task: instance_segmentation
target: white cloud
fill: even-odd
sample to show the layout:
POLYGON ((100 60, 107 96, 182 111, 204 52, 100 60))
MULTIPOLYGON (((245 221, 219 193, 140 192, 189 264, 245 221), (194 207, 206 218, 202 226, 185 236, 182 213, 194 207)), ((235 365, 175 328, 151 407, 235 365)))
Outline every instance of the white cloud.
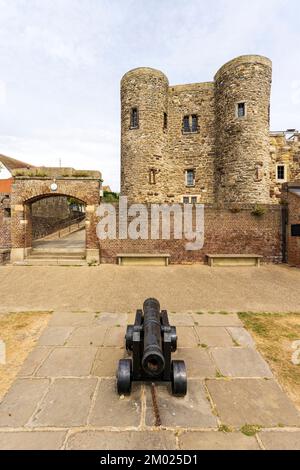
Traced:
POLYGON ((118 190, 119 180, 119 135, 120 119, 119 84, 121 76, 129 69, 140 66, 157 67, 167 74, 171 83, 183 83, 211 80, 219 67, 228 60, 240 54, 255 53, 270 56, 274 65, 271 116, 272 128, 278 130, 290 127, 300 127, 299 98, 300 63, 300 32, 299 28, 300 4, 298 0, 216 0, 212 3, 207 0, 191 0, 187 3, 180 0, 42 0, 0 0, 0 152, 37 164, 56 165, 61 157, 63 165, 102 170, 106 182, 118 190), (7 98, 6 84, 9 84, 9 104, 7 98))
POLYGON ((5 105, 7 97, 7 87, 5 82, 1 80, 0 81, 0 106, 5 105))

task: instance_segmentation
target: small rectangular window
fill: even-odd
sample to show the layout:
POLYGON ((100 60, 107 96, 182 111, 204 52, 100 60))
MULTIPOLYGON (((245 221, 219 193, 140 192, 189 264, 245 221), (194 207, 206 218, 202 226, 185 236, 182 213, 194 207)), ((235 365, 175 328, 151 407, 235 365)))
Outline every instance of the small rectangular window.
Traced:
POLYGON ((183 121, 183 132, 190 132, 190 129, 189 116, 184 116, 183 121))
POLYGON ((138 113, 138 109, 135 107, 131 109, 130 126, 131 130, 132 129, 138 128, 139 124, 138 113))
POLYGON ((246 113, 246 106, 244 102, 242 102, 237 104, 237 117, 240 118, 245 117, 246 113))
POLYGON ((192 115, 192 132, 197 132, 198 130, 198 116, 196 115, 192 115))
POLYGON ((192 204, 196 204, 197 202, 197 196, 192 196, 191 198, 191 202, 192 204))
POLYGON ((283 165, 277 165, 277 180, 284 181, 286 179, 285 170, 285 166, 283 165))
POLYGON ((11 209, 9 208, 4 208, 4 217, 6 218, 10 218, 11 216, 11 209))
POLYGON ((184 196, 183 199, 183 203, 185 204, 189 204, 189 197, 188 196, 184 196))
POLYGON ((291 236, 295 236, 300 237, 300 224, 295 224, 291 225, 291 236))
POLYGON ((163 129, 166 130, 168 126, 168 117, 167 113, 164 113, 163 122, 163 129))
POLYGON ((194 170, 186 170, 186 186, 194 186, 195 182, 195 174, 194 170))

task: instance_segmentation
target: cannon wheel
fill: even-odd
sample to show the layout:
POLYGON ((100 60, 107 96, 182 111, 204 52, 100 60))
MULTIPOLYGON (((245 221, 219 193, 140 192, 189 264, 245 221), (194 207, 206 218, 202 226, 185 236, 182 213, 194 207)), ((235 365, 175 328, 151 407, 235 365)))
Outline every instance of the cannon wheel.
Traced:
POLYGON ((119 364, 117 374, 117 390, 119 395, 128 394, 130 394, 131 390, 132 374, 132 360, 130 359, 121 359, 120 361, 119 359, 119 364))
POLYGON ((186 369, 184 361, 180 360, 173 360, 171 364, 171 375, 172 391, 173 395, 178 396, 182 396, 186 395, 187 391, 187 378, 186 369))
POLYGON ((128 325, 127 328, 125 338, 126 346, 126 350, 128 351, 132 351, 133 347, 133 338, 134 326, 132 325, 128 325))

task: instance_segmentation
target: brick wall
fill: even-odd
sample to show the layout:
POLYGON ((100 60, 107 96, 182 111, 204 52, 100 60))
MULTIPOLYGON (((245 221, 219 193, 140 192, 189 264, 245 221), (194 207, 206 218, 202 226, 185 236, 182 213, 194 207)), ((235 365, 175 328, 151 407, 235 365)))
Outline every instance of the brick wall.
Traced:
POLYGON ((250 253, 262 255, 265 262, 282 262, 282 256, 281 206, 265 205, 265 214, 261 216, 252 215, 253 206, 240 206, 239 212, 234 212, 228 208, 217 208, 213 206, 205 206, 205 232, 203 249, 196 251, 186 251, 185 246, 187 241, 185 239, 179 240, 130 240, 100 240, 100 249, 101 263, 115 263, 117 253, 170 253, 170 263, 193 263, 206 261, 205 255, 209 253, 213 254, 250 253))
POLYGON ((287 244, 287 262, 292 265, 300 266, 300 236, 291 236, 291 224, 300 224, 300 196, 290 192, 287 194, 288 204, 288 221, 286 229, 287 239, 286 238, 287 244))
POLYGON ((9 248, 11 244, 10 230, 11 224, 11 219, 6 211, 6 209, 10 210, 10 198, 6 194, 0 193, 0 249, 3 248, 9 248))

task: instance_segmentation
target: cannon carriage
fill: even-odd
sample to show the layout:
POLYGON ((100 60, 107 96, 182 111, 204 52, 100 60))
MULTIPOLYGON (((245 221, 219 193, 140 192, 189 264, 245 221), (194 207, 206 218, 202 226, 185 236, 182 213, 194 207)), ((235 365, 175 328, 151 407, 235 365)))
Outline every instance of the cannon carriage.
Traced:
POLYGON ((143 303, 143 310, 137 310, 134 325, 128 325, 125 337, 126 350, 132 354, 132 358, 124 359, 120 359, 117 374, 117 389, 119 394, 130 394, 132 381, 171 382, 172 391, 173 395, 180 396, 185 396, 187 389, 187 378, 185 364, 183 360, 171 360, 171 353, 176 351, 177 347, 177 340, 176 327, 170 326, 167 311, 165 310, 160 311, 160 305, 157 299, 149 298, 143 303))

